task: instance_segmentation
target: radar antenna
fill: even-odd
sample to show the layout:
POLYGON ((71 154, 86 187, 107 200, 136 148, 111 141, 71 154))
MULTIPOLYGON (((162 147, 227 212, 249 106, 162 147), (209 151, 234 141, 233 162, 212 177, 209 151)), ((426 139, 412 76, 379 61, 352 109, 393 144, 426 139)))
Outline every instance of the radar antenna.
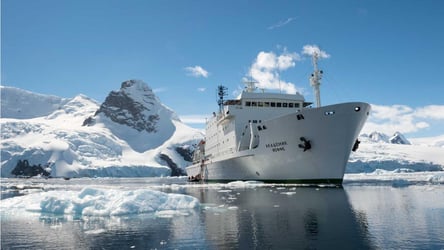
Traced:
POLYGON ((223 111, 224 96, 227 96, 227 87, 223 86, 224 85, 219 85, 217 88, 218 99, 217 102, 219 106, 219 112, 222 113, 223 111))
POLYGON ((253 92, 257 89, 256 84, 257 82, 252 79, 252 78, 249 80, 245 80, 244 83, 246 86, 245 85, 246 92, 253 92))
POLYGON ((319 107, 321 106, 320 95, 320 82, 322 78, 323 72, 323 71, 318 69, 318 64, 317 62, 319 58, 319 54, 316 52, 314 52, 312 56, 312 60, 314 69, 314 71, 311 75, 310 80, 310 85, 313 87, 316 100, 316 104, 318 108, 319 107))

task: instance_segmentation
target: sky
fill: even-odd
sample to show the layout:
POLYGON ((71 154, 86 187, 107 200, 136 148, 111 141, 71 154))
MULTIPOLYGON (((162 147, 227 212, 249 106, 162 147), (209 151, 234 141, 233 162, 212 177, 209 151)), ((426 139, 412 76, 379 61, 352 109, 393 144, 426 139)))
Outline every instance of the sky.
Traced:
POLYGON ((376 130, 390 134, 399 131, 410 137, 438 136, 444 134, 444 82, 440 74, 444 69, 442 61, 444 57, 444 1, 436 0, 340 0, 336 1, 322 0, 258 1, 235 0, 219 1, 180 0, 1 0, 1 85, 20 88, 39 93, 68 97, 84 94, 102 103, 110 91, 119 89, 121 82, 130 79, 142 79, 152 88, 163 103, 175 111, 183 121, 194 127, 203 128, 205 119, 217 110, 216 87, 222 85, 228 86, 229 98, 235 98, 243 88, 243 79, 252 79, 259 82, 259 87, 271 92, 302 93, 308 101, 315 101, 309 82, 312 66, 310 56, 316 50, 320 55, 319 66, 324 72, 321 87, 321 105, 352 101, 363 101, 372 104, 373 112, 363 132, 376 130))

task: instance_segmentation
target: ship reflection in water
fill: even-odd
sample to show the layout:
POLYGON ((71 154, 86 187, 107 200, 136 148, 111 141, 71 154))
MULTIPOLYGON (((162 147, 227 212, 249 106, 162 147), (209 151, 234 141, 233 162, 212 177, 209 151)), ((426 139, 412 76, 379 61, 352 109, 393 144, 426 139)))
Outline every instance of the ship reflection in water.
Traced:
POLYGON ((316 249, 325 249, 333 247, 340 249, 366 249, 375 248, 372 244, 368 229, 368 225, 365 214, 354 212, 347 198, 346 192, 341 188, 278 187, 263 187, 252 189, 207 189, 193 190, 192 195, 197 197, 206 205, 205 214, 202 219, 206 238, 215 248, 246 249, 289 249, 293 248, 316 249))

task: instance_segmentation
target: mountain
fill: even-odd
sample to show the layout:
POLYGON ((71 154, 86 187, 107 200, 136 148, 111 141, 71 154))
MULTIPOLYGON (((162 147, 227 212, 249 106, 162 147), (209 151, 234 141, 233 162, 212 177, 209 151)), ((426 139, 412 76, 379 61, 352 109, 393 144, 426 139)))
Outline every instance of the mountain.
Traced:
POLYGON ((17 88, 4 86, 0 86, 1 94, 1 117, 6 118, 29 119, 48 115, 55 111, 71 100, 69 99, 55 96, 45 95, 35 93, 17 88))
POLYGON ((408 141, 404 135, 399 132, 395 132, 395 134, 391 137, 389 138, 389 142, 393 144, 400 144, 409 145, 411 144, 410 141, 408 141))
POLYGON ((369 138, 371 140, 369 141, 378 142, 384 142, 388 143, 389 141, 389 136, 385 134, 380 132, 375 131, 371 133, 368 136, 364 135, 364 136, 369 138))
POLYGON ((182 123, 174 112, 161 103, 146 83, 137 80, 123 82, 119 90, 110 92, 105 101, 101 104, 84 95, 79 95, 73 98, 62 98, 34 93, 10 87, 2 87, 1 107, 2 111, 1 128, 1 176, 9 177, 19 161, 26 161, 31 166, 40 166, 54 177, 126 177, 169 176, 172 172, 183 173, 182 169, 188 165, 193 147, 203 136, 201 132, 182 123))
POLYGON ((149 149, 159 147, 162 143, 173 135, 176 128, 173 122, 180 122, 178 116, 171 110, 162 104, 152 91, 147 84, 139 80, 130 80, 122 83, 119 91, 111 91, 94 115, 88 118, 84 121, 84 125, 89 126, 93 126, 101 124, 109 129, 112 133, 128 143, 132 149, 138 152, 144 152, 149 149))
POLYGON ((409 145, 411 144, 409 140, 407 140, 405 136, 401 133, 400 132, 396 132, 391 136, 389 136, 383 133, 376 131, 374 131, 368 135, 364 134, 361 136, 368 138, 369 141, 374 142, 381 142, 395 144, 400 144, 409 145))
POLYGON ((443 137, 414 140, 413 144, 408 140, 401 133, 397 132, 391 137, 379 132, 374 132, 368 135, 364 134, 359 137, 360 143, 359 148, 356 152, 352 152, 346 169, 346 173, 370 173, 381 170, 403 172, 432 171, 440 171, 444 170, 444 148, 441 143, 443 142, 443 137))

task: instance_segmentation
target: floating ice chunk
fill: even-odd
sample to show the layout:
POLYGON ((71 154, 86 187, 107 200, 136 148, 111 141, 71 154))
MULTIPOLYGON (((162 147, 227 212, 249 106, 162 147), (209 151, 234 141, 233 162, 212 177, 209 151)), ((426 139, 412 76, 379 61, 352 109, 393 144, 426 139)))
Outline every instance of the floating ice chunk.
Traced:
POLYGON ((97 234, 101 234, 106 232, 106 230, 104 229, 95 229, 93 230, 88 230, 83 232, 86 234, 95 234, 93 235, 97 234))
POLYGON ((258 181, 235 181, 227 183, 227 186, 231 188, 242 188, 255 187, 263 185, 265 183, 258 181))
POLYGON ((88 187, 78 191, 54 191, 35 193, 3 200, 0 205, 1 211, 12 211, 23 210, 32 212, 36 212, 58 214, 72 214, 86 216, 112 216, 134 214, 149 213, 163 211, 170 211, 194 209, 200 206, 198 199, 191 196, 179 194, 170 194, 158 191, 147 189, 141 189, 130 191, 107 189, 101 189, 88 187))
POLYGON ((58 199, 54 197, 46 197, 40 202, 40 206, 43 213, 44 212, 58 214, 63 214, 70 204, 70 202, 66 200, 60 199, 58 199))
POLYGON ((227 189, 223 189, 218 191, 220 193, 228 193, 234 191, 232 190, 227 189))
POLYGON ((282 192, 280 193, 286 195, 290 196, 296 194, 296 192, 282 192))
POLYGON ((163 211, 158 211, 154 214, 158 217, 163 218, 173 218, 175 216, 186 216, 190 215, 189 213, 179 210, 161 210, 163 211))
POLYGON ((444 173, 441 172, 441 173, 434 174, 430 176, 429 177, 427 181, 434 184, 444 184, 444 173))

